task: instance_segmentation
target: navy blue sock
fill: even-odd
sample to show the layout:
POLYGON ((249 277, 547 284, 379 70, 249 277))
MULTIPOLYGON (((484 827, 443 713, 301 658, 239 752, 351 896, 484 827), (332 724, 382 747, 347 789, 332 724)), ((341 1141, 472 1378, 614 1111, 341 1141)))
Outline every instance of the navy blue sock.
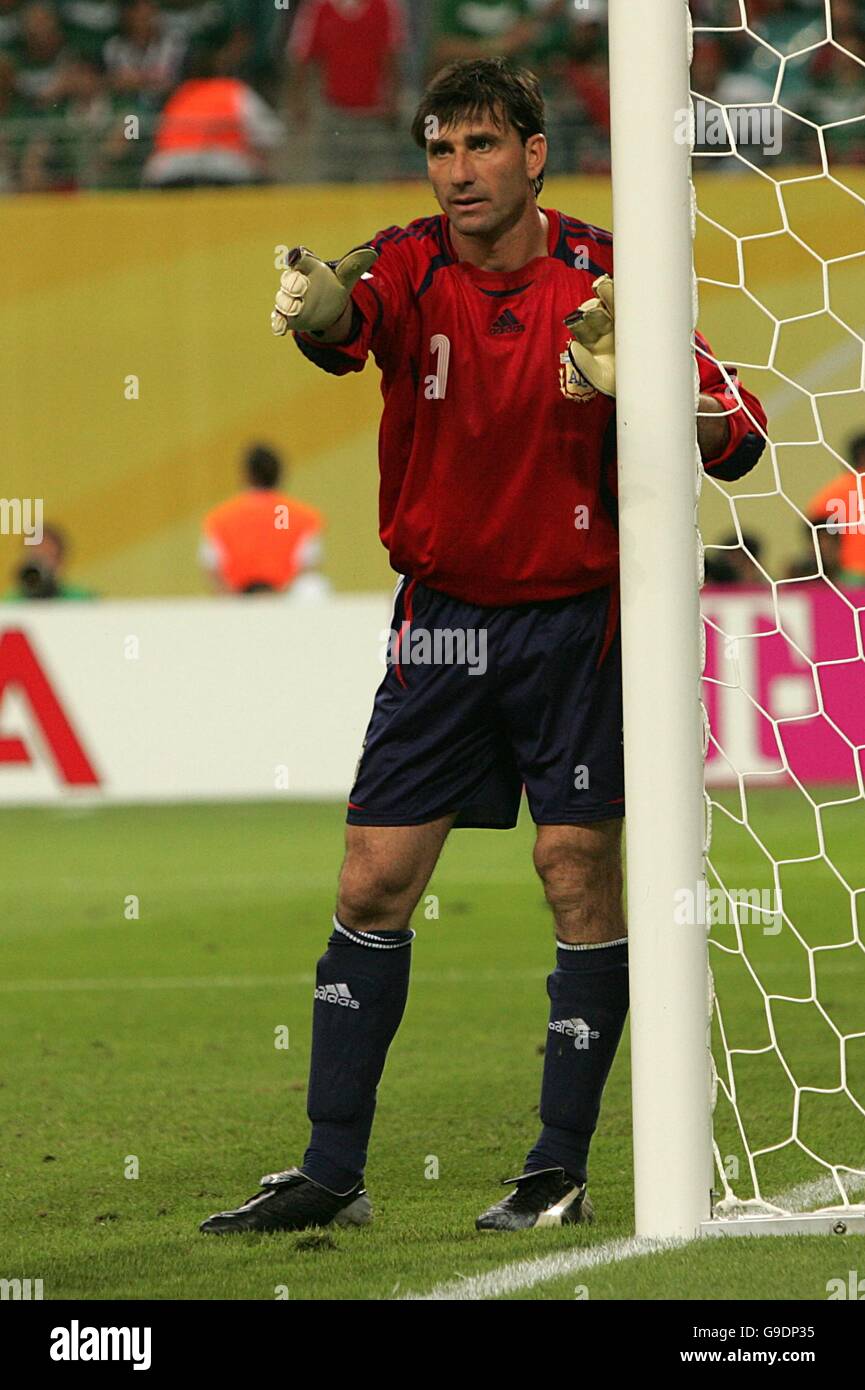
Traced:
POLYGON ((562 1166, 570 1176, 586 1180, 590 1141, 597 1124, 603 1089, 622 1033, 628 1009, 628 961, 626 940, 603 945, 577 949, 558 943, 557 964, 547 983, 551 1006, 545 1053, 540 1108, 543 1130, 525 1162, 524 1172, 562 1166))
POLYGON ((350 1191, 363 1176, 376 1102, 376 1092, 391 1042, 401 1022, 407 1000, 413 932, 385 933, 356 933, 344 927, 334 917, 334 930, 317 968, 307 1115, 314 1126, 302 1166, 303 1173, 335 1193, 350 1191))

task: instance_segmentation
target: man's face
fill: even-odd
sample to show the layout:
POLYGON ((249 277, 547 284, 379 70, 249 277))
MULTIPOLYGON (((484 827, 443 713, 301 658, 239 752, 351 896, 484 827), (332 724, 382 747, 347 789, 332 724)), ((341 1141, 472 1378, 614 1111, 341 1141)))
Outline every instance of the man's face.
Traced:
POLYGON ((437 136, 427 140, 427 162, 429 177, 439 204, 457 232, 463 235, 489 238, 518 220, 531 193, 531 181, 543 168, 547 145, 542 136, 532 137, 525 147, 516 128, 508 125, 500 129, 488 115, 440 129, 437 136))

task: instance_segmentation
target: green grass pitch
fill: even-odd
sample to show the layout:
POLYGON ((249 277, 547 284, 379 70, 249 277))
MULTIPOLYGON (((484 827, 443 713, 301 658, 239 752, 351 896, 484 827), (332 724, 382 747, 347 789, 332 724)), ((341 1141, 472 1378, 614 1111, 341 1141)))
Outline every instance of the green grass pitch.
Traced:
MULTIPOLYGON (((419 909, 409 1010, 385 1071, 367 1179, 376 1217, 367 1230, 217 1239, 197 1234, 200 1219, 253 1193, 261 1174, 299 1161, 306 1141, 305 1094, 313 971, 328 932, 343 833, 341 809, 333 805, 257 805, 4 811, 0 815, 4 868, 0 918, 0 1088, 2 1195, 0 1278, 42 1278, 46 1299, 390 1299, 496 1271, 506 1264, 603 1247, 634 1231, 627 1035, 609 1083, 589 1176, 598 1218, 594 1227, 502 1237, 474 1232, 474 1216, 502 1192, 497 1180, 516 1172, 535 1132, 546 1018, 545 978, 553 959, 551 922, 530 864, 532 826, 525 818, 514 833, 461 832, 452 836, 428 891, 439 899, 437 921, 419 909)), ((865 1237, 708 1241, 568 1273, 549 1264, 550 1275, 502 1296, 541 1299, 825 1299, 827 1280, 865 1269, 865 1237)), ((824 862, 817 860, 784 868, 785 904, 808 946, 841 942, 850 936, 850 896, 824 862)), ((813 1003, 778 1003, 770 1011, 794 1075, 802 1086, 837 1086, 841 1067, 839 1041, 813 1003)), ((744 1110, 760 1144, 780 1143, 792 1131, 794 1090, 775 1057, 740 1058, 744 1110)), ((802 1095, 801 1134, 820 1156, 865 1167, 865 1119, 848 1097, 802 1095)), ((798 859, 818 853, 814 816, 798 792, 769 790, 748 797, 755 828, 776 859, 798 859)), ((820 1002, 841 1033, 865 1032, 865 958, 857 947, 814 956, 820 1002)), ((741 960, 713 952, 731 1045, 761 1047, 768 1036, 767 1007, 741 960)), ((746 927, 748 954, 768 992, 808 999, 809 953, 785 930, 774 936, 746 927)), ((732 886, 768 886, 767 861, 751 837, 716 812, 713 856, 732 886)), ((865 867, 862 803, 825 812, 826 848, 837 870, 857 889, 865 867)), ((822 1174, 801 1149, 789 1144, 766 1160, 760 1179, 771 1194, 822 1174)), ((846 1047, 846 1084, 865 1106, 865 1037, 846 1047)), ((744 1160, 728 1112, 718 1105, 718 1139, 725 1158, 744 1160)))

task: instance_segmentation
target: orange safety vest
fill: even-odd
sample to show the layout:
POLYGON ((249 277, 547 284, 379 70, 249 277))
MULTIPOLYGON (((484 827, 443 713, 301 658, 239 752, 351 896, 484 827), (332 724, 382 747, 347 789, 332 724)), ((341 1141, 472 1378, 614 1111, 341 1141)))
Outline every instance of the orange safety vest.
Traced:
MULTIPOLYGON (((835 522, 840 535, 840 561, 842 569, 865 576, 865 518, 861 513, 858 496, 856 475, 848 471, 835 478, 809 501, 806 513, 812 522, 824 524, 835 522)), ((863 478, 863 492, 865 492, 865 478, 863 478)))
POLYGON ((265 584, 277 590, 285 590, 300 574, 303 544, 323 529, 323 515, 310 506, 275 490, 251 489, 219 505, 206 516, 203 525, 205 535, 216 545, 220 558, 220 575, 232 591, 241 592, 256 583, 265 584))
POLYGON ((243 82, 231 77, 187 80, 174 92, 163 109, 155 139, 155 152, 160 153, 220 149, 251 156, 254 152, 246 130, 243 115, 243 97, 248 89, 243 82))

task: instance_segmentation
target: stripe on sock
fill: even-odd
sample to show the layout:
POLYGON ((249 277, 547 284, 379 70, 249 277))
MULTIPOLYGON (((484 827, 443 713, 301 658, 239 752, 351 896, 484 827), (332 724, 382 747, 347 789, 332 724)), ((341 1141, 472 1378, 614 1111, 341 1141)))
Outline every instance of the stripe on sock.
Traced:
POLYGON ((557 948, 567 951, 584 951, 604 949, 627 944, 628 938, 624 937, 613 941, 581 944, 576 944, 566 943, 556 938, 556 942, 557 948))
POLYGON ((354 943, 371 949, 390 950, 400 949, 411 944, 416 934, 412 928, 404 932, 385 935, 374 933, 357 933, 345 927, 334 914, 333 925, 335 930, 345 936, 354 943))

